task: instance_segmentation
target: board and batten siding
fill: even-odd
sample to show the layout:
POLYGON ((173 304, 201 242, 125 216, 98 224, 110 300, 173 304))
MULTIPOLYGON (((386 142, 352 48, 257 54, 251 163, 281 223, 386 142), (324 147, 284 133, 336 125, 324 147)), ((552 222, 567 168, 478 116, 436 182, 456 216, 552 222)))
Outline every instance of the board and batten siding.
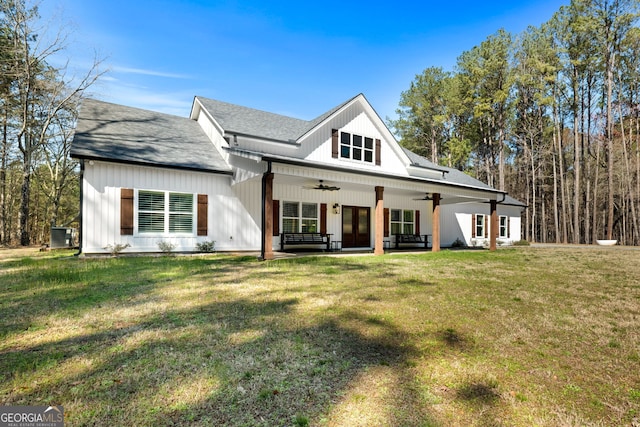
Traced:
MULTIPOLYGON (((274 142, 267 142, 243 136, 238 136, 238 147, 242 149, 251 150, 259 152, 265 151, 264 144, 268 144, 268 150, 270 154, 344 167, 356 170, 363 170, 392 173, 400 175, 408 175, 406 168, 408 159, 401 156, 392 147, 397 146, 396 140, 388 141, 387 137, 365 112, 360 104, 356 102, 337 115, 328 120, 303 138, 299 145, 292 141, 274 142), (375 162, 369 163, 347 159, 332 157, 332 128, 381 141, 380 153, 381 157, 381 165, 377 166, 375 162)), ((206 115, 201 113, 202 117, 198 119, 206 134, 211 138, 216 138, 219 134, 206 115)), ((226 142, 218 140, 215 144, 225 146, 226 142)), ((377 117, 373 120, 379 121, 377 117)), ((234 147, 233 143, 229 144, 234 147)))
MULTIPOLYGON (((159 252, 158 241, 165 241, 175 244, 175 251, 193 251, 197 242, 216 240, 216 250, 259 250, 260 229, 230 185, 230 176, 201 172, 183 171, 94 161, 92 165, 86 161, 83 182, 83 221, 82 245, 84 253, 107 253, 105 247, 110 244, 130 244, 130 252, 159 252), (197 236, 195 220, 193 236, 162 236, 120 235, 120 192, 122 188, 141 190, 152 190, 191 193, 195 195, 206 194, 208 201, 207 236, 197 236)), ((197 211, 197 199, 194 199, 194 216, 197 211)))
MULTIPOLYGON (((384 205, 385 209, 395 209, 420 211, 420 227, 419 225, 420 234, 425 234, 432 235, 433 225, 432 221, 433 217, 433 205, 431 201, 419 200, 414 200, 405 196, 390 194, 389 195, 385 194, 384 201, 384 205)), ((430 239, 430 244, 433 242, 430 239)))
MULTIPOLYGON (((83 186, 83 251, 87 253, 107 253, 105 246, 118 243, 131 245, 130 252, 159 252, 157 241, 167 241, 176 245, 175 251, 193 251, 197 242, 215 240, 217 251, 259 251, 261 246, 262 196, 261 175, 233 184, 230 176, 201 172, 183 171, 94 161, 85 163, 83 186), (120 224, 121 188, 140 190, 154 190, 208 195, 207 236, 196 236, 195 223, 193 237, 121 235, 120 224)), ((287 165, 273 165, 275 174, 273 196, 281 204, 286 201, 327 204, 326 227, 333 240, 341 240, 342 228, 342 207, 346 205, 371 208, 370 224, 371 236, 370 247, 374 246, 375 226, 375 185, 385 186, 384 207, 388 209, 407 209, 420 211, 420 234, 432 234, 432 201, 414 200, 413 191, 428 191, 429 185, 382 178, 372 181, 370 177, 353 173, 333 172, 287 165), (338 191, 321 191, 310 189, 308 185, 319 179, 334 181, 342 188, 338 191), (336 202, 340 207, 340 213, 334 213, 333 206, 336 202)), ((469 244, 472 238, 471 225, 472 214, 489 214, 489 203, 442 205, 441 224, 441 241, 443 247, 449 246, 458 238, 469 244)), ((509 241, 520 241, 520 207, 498 205, 498 214, 510 216, 509 241)), ((273 239, 273 249, 279 249, 279 236, 273 239)), ((282 223, 280 216, 277 221, 280 228, 282 223)), ((198 204, 194 203, 194 215, 198 204)))
MULTIPOLYGON (((325 173, 324 178, 330 181, 334 179, 343 187, 338 191, 322 191, 311 189, 305 186, 306 178, 300 178, 299 184, 287 183, 277 174, 274 181, 273 198, 278 201, 281 207, 283 202, 295 202, 323 204, 327 204, 327 233, 332 235, 331 240, 341 240, 342 232, 342 206, 370 207, 370 230, 371 234, 370 247, 374 247, 375 231, 375 190, 370 180, 366 184, 358 183, 357 188, 349 189, 349 185, 344 185, 345 177, 340 173, 325 173), (339 214, 335 213, 332 206, 337 203, 340 208, 339 214)), ((385 208, 420 211, 420 229, 422 234, 431 234, 432 226, 432 207, 431 202, 414 200, 406 195, 394 194, 393 189, 385 189, 384 198, 384 204, 385 208)), ((279 248, 280 236, 274 238, 274 250, 279 248)), ((277 221, 281 230, 282 224, 281 211, 277 221)), ((313 169, 305 169, 309 174, 313 175, 313 169)), ((278 164, 277 169, 282 171, 286 169, 278 164)), ((354 176, 358 180, 367 178, 360 176, 354 176)))
POLYGON ((387 141, 384 136, 358 104, 354 104, 340 115, 324 124, 311 135, 303 141, 303 146, 300 154, 307 159, 313 161, 350 167, 356 170, 367 170, 391 173, 407 176, 405 160, 399 157, 389 144, 396 144, 395 141, 387 141), (380 152, 381 163, 378 167, 375 162, 369 163, 340 158, 332 158, 332 129, 373 138, 381 141, 380 152))
MULTIPOLYGON (((478 246, 484 246, 484 241, 489 239, 482 236, 473 236, 472 225, 472 221, 473 215, 483 214, 490 217, 490 207, 489 203, 460 203, 462 204, 441 205, 441 238, 442 246, 446 247, 450 246, 458 239, 467 245, 472 246, 474 242, 478 246)), ((521 208, 513 206, 507 206, 498 204, 497 209, 498 216, 507 216, 509 219, 509 236, 506 238, 498 238, 498 241, 503 244, 512 244, 513 242, 521 240, 521 223, 520 212, 521 208)), ((489 227, 490 221, 485 225, 489 227)))

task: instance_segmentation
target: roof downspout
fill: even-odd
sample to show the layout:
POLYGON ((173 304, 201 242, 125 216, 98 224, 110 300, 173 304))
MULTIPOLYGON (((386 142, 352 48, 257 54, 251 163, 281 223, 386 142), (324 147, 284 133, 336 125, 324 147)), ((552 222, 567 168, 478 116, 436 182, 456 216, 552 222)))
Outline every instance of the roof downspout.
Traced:
POLYGON ((73 255, 78 256, 82 254, 83 228, 83 194, 84 174, 85 166, 84 159, 80 159, 80 165, 79 186, 80 184, 79 193, 79 202, 80 208, 78 218, 79 225, 78 230, 78 252, 73 255))
POLYGON ((263 174, 262 181, 262 185, 261 210, 262 214, 261 225, 261 254, 260 259, 263 260, 265 259, 266 245, 265 239, 266 217, 265 203, 266 199, 267 181, 267 177, 271 174, 272 168, 272 162, 267 160, 267 171, 263 174))

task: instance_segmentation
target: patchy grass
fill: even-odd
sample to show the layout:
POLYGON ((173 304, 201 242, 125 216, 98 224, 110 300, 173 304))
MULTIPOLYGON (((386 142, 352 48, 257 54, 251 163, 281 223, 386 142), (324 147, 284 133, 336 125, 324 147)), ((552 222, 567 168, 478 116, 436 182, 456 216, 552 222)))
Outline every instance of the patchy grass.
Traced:
POLYGON ((570 426, 639 425, 640 413, 640 267, 637 250, 604 249, 522 248, 496 251, 460 251, 368 257, 310 257, 260 263, 249 257, 224 256, 75 259, 70 252, 43 253, 18 251, 0 251, 0 403, 7 405, 61 404, 65 407, 66 425, 164 425, 417 426, 570 426))

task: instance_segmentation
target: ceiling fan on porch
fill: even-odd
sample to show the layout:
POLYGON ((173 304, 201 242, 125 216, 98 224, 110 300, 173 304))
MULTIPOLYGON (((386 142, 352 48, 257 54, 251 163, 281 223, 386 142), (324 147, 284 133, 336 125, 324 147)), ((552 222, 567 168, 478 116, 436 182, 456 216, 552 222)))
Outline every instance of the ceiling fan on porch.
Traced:
POLYGON ((311 189, 325 191, 335 191, 340 190, 340 187, 325 184, 323 180, 319 180, 319 183, 315 185, 305 188, 311 189))
POLYGON ((433 200, 433 196, 429 193, 425 193, 425 196, 421 198, 418 198, 412 200, 421 201, 429 201, 433 200))

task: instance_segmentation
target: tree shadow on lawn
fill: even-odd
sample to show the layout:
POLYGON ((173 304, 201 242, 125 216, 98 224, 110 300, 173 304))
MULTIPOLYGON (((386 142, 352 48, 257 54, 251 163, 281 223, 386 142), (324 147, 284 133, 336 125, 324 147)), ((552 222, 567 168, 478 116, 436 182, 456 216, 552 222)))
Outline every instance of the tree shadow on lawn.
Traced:
MULTIPOLYGON (((0 369, 5 373, 0 396, 5 405, 59 404, 64 406, 69 425, 121 425, 132 422, 137 425, 197 424, 220 425, 292 425, 297 418, 306 419, 313 425, 327 419, 354 380, 374 367, 385 366, 406 376, 404 366, 414 350, 405 344, 402 334, 389 325, 378 325, 383 333, 376 337, 366 337, 351 328, 341 326, 340 319, 326 318, 310 324, 296 322, 295 299, 259 302, 240 300, 216 303, 185 311, 174 310, 123 328, 114 328, 96 333, 0 353, 0 369), (39 380, 33 381, 33 373, 38 373, 39 380)), ((435 425, 423 407, 410 379, 404 378, 399 384, 403 389, 391 394, 386 405, 404 409, 384 411, 379 424, 412 424, 435 425)), ((350 315, 350 324, 359 319, 350 315)))
POLYGON ((151 291, 176 278, 182 279, 214 274, 226 278, 231 272, 236 275, 229 281, 240 282, 246 279, 247 257, 191 258, 178 259, 162 257, 126 257, 85 260, 77 259, 37 259, 27 258, 14 264, 14 270, 0 275, 2 282, 0 286, 0 338, 14 332, 44 328, 37 322, 51 315, 76 316, 108 304, 125 302, 130 305, 133 298, 137 304, 143 304, 151 298, 151 291), (174 263, 173 267, 178 271, 174 276, 164 277, 166 263, 174 263))
MULTIPOLYGON (((117 321, 95 332, 35 345, 26 344, 0 351, 0 401, 12 405, 58 404, 64 405, 69 425, 182 425, 189 424, 218 425, 270 425, 312 424, 365 425, 363 420, 345 418, 343 407, 361 406, 369 392, 379 395, 374 401, 375 425, 437 425, 411 368, 422 355, 415 349, 412 338, 383 318, 361 314, 356 307, 317 313, 308 317, 299 311, 299 300, 261 293, 247 298, 234 298, 221 293, 219 300, 186 309, 173 308, 117 321), (378 370, 391 377, 389 391, 382 395, 375 382, 367 382, 378 370)), ((161 280, 152 275, 155 263, 140 267, 139 275, 150 275, 150 283, 137 283, 119 293, 106 292, 85 303, 83 297, 100 289, 84 288, 68 295, 56 291, 51 294, 52 308, 64 316, 80 317, 97 304, 106 304, 115 299, 120 306, 134 309, 161 280)), ((205 260, 176 265, 181 278, 220 272, 231 273, 239 283, 260 272, 246 263, 220 263, 205 260)), ((499 399, 478 399, 473 388, 467 398, 462 388, 458 393, 458 398, 496 405, 499 399)), ((213 280, 202 289, 209 294, 220 292, 213 280)), ((456 337, 445 334, 441 338, 458 348, 456 337)), ((33 316, 50 313, 43 309, 34 309, 33 316)), ((101 283, 99 276, 91 286, 101 283)))

